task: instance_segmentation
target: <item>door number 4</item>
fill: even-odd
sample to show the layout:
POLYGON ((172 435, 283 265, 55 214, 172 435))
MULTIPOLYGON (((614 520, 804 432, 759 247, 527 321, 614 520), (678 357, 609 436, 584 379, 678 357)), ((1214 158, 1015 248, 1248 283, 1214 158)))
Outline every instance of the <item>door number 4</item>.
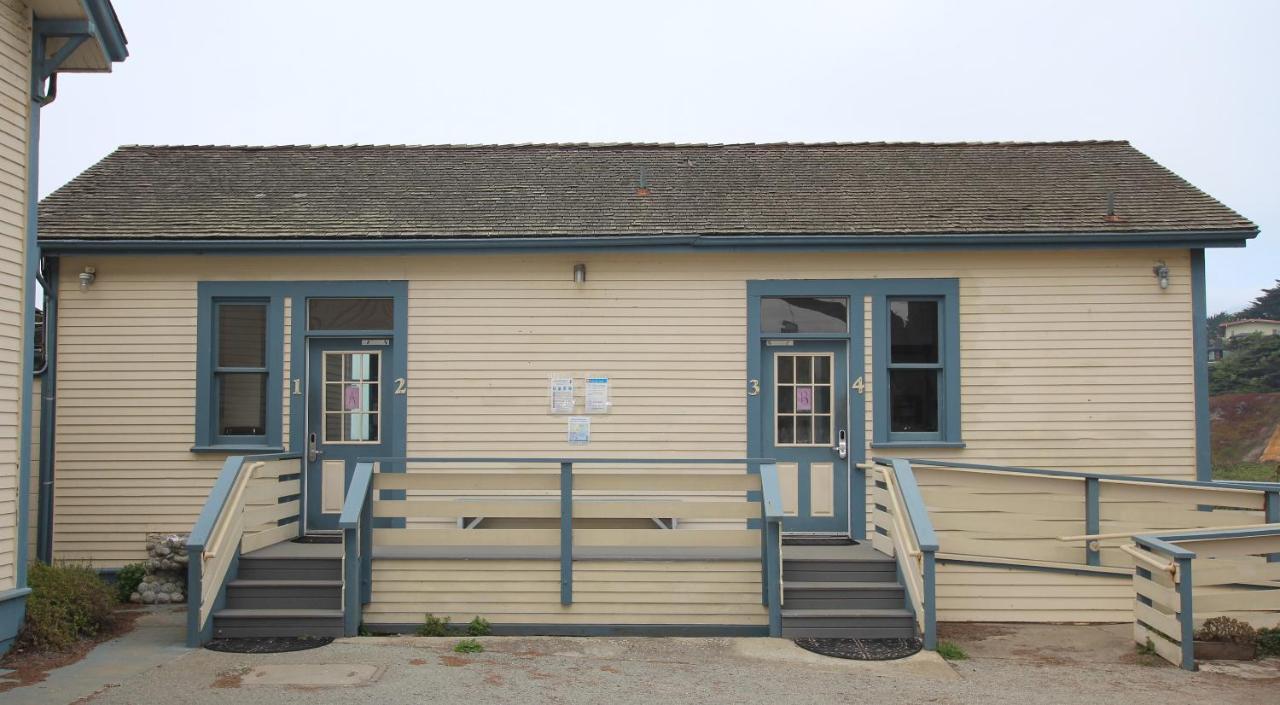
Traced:
POLYGON ((865 386, 864 379, 861 375, 852 383, 851 388, 859 394, 863 394, 865 391, 865 386))

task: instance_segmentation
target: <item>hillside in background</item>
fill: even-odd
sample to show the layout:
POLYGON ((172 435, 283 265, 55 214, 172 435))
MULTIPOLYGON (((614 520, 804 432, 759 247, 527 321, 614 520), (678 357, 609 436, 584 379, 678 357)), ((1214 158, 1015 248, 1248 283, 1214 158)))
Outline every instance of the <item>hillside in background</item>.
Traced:
POLYGON ((1280 481, 1280 473, 1277 462, 1259 463, 1259 457, 1280 425, 1280 393, 1219 394, 1210 398, 1211 438, 1213 474, 1215 478, 1262 481, 1280 481))

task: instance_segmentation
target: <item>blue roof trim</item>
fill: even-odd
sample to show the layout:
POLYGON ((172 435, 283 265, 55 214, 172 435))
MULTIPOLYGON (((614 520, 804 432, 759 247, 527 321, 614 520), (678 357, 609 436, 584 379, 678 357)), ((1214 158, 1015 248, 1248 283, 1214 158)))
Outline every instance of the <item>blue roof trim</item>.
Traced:
POLYGON ((1259 232, 1254 230, 1126 233, 1059 233, 990 235, 895 234, 875 235, 656 235, 634 236, 390 239, 330 238, 240 239, 156 238, 148 239, 62 238, 41 240, 41 249, 51 254, 78 253, 218 253, 254 252, 297 255, 302 251, 349 251, 394 254, 417 251, 488 251, 652 249, 665 250, 705 249, 710 251, 763 249, 776 250, 874 250, 1045 248, 1147 248, 1242 247, 1259 232))
POLYGON ((80 0, 95 30, 94 34, 98 40, 107 59, 112 62, 121 62, 128 56, 127 41, 120 23, 110 0, 80 0))

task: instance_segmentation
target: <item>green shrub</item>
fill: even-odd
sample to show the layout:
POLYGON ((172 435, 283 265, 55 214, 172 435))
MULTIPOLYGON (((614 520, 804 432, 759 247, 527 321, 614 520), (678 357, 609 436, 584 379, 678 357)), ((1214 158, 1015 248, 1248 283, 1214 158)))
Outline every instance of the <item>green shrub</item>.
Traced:
POLYGON ((1257 630, 1257 641, 1258 655, 1262 657, 1273 656, 1280 657, 1280 626, 1270 628, 1262 628, 1257 630))
POLYGON ((431 614, 426 614, 422 625, 417 628, 417 636, 434 637, 447 636, 450 631, 450 617, 438 618, 431 614))
POLYGON ((1254 628, 1247 623, 1230 617, 1221 616, 1207 619, 1195 634, 1195 639, 1200 641, 1221 642, 1251 646, 1257 644, 1257 634, 1254 628))
POLYGON ((131 596, 138 588, 146 574, 146 565, 140 562, 127 565, 121 568, 116 577, 116 584, 117 598, 120 603, 128 603, 131 596))
POLYGON ((42 563, 33 563, 28 574, 28 582, 32 591, 27 600, 25 621, 19 637, 20 648, 42 651, 59 651, 68 649, 80 638, 94 636, 109 624, 116 602, 114 590, 88 566, 67 564, 50 566, 42 563))
POLYGON ((483 617, 477 616, 467 625, 466 632, 469 636, 486 636, 491 634, 492 630, 490 622, 483 617))
POLYGON ((453 650, 458 653, 480 653, 485 651, 484 647, 481 643, 474 639, 463 639, 456 645, 453 650))
POLYGON ((936 645, 936 652, 943 658, 947 660, 964 660, 968 659, 968 655, 961 647, 956 644, 951 642, 941 641, 936 645))

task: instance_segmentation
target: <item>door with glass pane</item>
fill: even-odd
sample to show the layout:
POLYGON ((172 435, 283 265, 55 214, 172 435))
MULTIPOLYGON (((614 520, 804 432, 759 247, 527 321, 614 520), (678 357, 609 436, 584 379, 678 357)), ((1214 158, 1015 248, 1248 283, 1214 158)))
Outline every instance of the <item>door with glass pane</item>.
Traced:
POLYGON ((335 530, 356 458, 386 456, 390 389, 383 379, 392 351, 391 338, 359 339, 316 339, 309 340, 308 371, 307 455, 306 510, 308 531, 335 530))
POLYGON ((839 341, 765 340, 763 350, 762 383, 764 456, 777 459, 784 515, 783 527, 786 532, 849 534, 849 473, 847 445, 848 396, 846 342, 839 341), (843 459, 840 446, 842 439, 846 444, 843 459))

